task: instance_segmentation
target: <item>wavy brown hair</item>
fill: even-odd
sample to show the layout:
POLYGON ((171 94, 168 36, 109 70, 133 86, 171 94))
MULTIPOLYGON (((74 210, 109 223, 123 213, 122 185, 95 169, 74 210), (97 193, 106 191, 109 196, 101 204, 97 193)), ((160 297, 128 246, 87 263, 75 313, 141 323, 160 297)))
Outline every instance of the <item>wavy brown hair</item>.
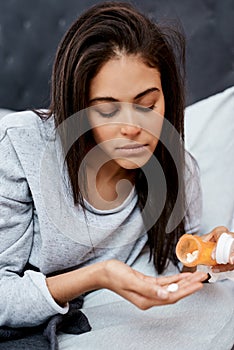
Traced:
MULTIPOLYGON (((167 143, 176 150, 176 169, 175 161, 163 143, 159 141, 154 154, 163 170, 167 185, 166 201, 162 211, 155 223, 148 228, 148 241, 150 248, 150 256, 153 260, 156 268, 159 273, 163 272, 170 259, 176 266, 175 245, 178 239, 184 232, 184 186, 179 186, 179 176, 183 176, 184 170, 184 145, 175 138, 177 133, 183 141, 184 133, 184 74, 185 42, 180 30, 158 24, 129 3, 121 2, 104 2, 96 5, 87 10, 74 22, 65 35, 58 48, 52 74, 51 103, 46 117, 54 116, 56 127, 75 113, 88 107, 90 83, 105 63, 116 56, 118 51, 128 55, 138 55, 148 66, 157 68, 160 73, 165 102, 165 117, 174 127, 175 133, 171 132, 166 136, 167 130, 163 127, 162 133, 167 139, 167 143), (179 212, 175 213, 181 217, 181 222, 168 233, 165 233, 167 225, 177 198, 180 200, 179 212)), ((66 155, 66 162, 75 205, 83 205, 81 189, 77 175, 82 161, 87 152, 87 145, 94 142, 91 131, 83 134, 82 129, 86 121, 85 116, 81 114, 72 127, 72 132, 81 135, 77 141, 70 147, 66 155)), ((155 180, 155 186, 148 192, 148 186, 146 172, 150 172, 152 176, 157 176, 157 172, 150 161, 144 168, 137 171, 135 186, 138 194, 138 205, 143 212, 143 218, 146 224, 151 220, 155 221, 152 215, 160 211, 160 199, 161 185, 155 180), (150 204, 145 208, 146 202, 150 204)), ((71 130, 62 129, 61 136, 63 146, 67 148, 68 140, 71 136, 71 130)))

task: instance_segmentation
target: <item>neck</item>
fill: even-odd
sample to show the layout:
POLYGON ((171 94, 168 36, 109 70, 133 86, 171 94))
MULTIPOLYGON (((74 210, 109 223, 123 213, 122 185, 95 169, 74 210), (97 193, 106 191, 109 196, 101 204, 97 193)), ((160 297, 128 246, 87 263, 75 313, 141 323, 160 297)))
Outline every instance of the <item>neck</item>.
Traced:
POLYGON ((90 158, 86 163, 87 185, 87 189, 86 198, 90 204, 99 209, 110 209, 114 208, 118 206, 126 199, 130 192, 134 184, 135 176, 135 170, 128 170, 121 167, 113 160, 109 159, 105 154, 100 155, 91 157, 96 160, 91 162, 90 163, 90 158))

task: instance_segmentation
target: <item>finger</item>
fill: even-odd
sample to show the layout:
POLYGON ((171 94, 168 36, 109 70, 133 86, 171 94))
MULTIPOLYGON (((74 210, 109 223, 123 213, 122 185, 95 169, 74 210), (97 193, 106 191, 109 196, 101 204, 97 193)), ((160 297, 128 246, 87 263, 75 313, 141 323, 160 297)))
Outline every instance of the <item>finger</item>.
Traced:
POLYGON ((172 293, 173 295, 174 300, 180 299, 185 296, 189 295, 202 288, 202 282, 208 278, 208 276, 207 274, 203 272, 197 271, 197 272, 178 282, 178 291, 172 293))
POLYGON ((169 295, 169 293, 165 288, 160 286, 157 284, 144 282, 143 284, 139 283, 136 288, 126 289, 121 291, 120 295, 142 309, 148 308, 154 305, 156 305, 155 303, 157 300, 160 306, 163 302, 168 299, 169 295))
MULTIPOLYGON (((187 293, 192 293, 197 290, 201 288, 200 284, 208 278, 208 274, 202 271, 197 271, 193 273, 184 273, 171 276, 167 276, 162 278, 158 278, 158 284, 165 288, 166 291, 170 291, 170 287, 168 287, 174 285, 173 284, 177 285, 180 290, 179 294, 178 294, 180 299, 180 295, 187 295, 187 293)), ((167 299, 167 295, 160 289, 158 289, 157 294, 157 295, 161 300, 165 300, 167 299)), ((177 294, 173 295, 176 299, 177 295, 177 294)), ((174 293, 176 290, 172 292, 174 293)))
POLYGON ((229 233, 229 229, 228 231, 227 227, 223 226, 219 226, 215 228, 211 231, 211 232, 202 236, 202 240, 207 241, 214 241, 216 242, 222 233, 229 233))
POLYGON ((234 265, 234 253, 232 253, 229 260, 230 260, 230 264, 234 265))
POLYGON ((161 302, 165 304, 169 304, 174 303, 185 297, 190 295, 196 292, 202 288, 203 286, 204 285, 200 282, 202 281, 193 281, 189 279, 187 279, 180 282, 177 284, 178 288, 173 291, 170 292, 168 298, 164 300, 161 300, 161 302))
POLYGON ((177 284, 177 282, 190 276, 192 274, 190 273, 184 273, 182 277, 180 276, 181 274, 174 275, 170 276, 161 277, 161 276, 157 278, 148 276, 144 276, 143 281, 144 279, 144 289, 138 289, 138 292, 142 295, 140 296, 144 297, 155 300, 155 298, 156 298, 162 301, 167 299, 169 296, 169 292, 166 287, 173 284, 177 284), (146 287, 146 283, 150 283, 151 287, 147 290, 146 287))
POLYGON ((203 235, 202 236, 202 240, 206 242, 209 241, 211 241, 214 236, 214 235, 211 231, 211 233, 203 235))
POLYGON ((190 295, 200 290, 204 285, 200 282, 196 282, 190 283, 192 282, 189 282, 185 283, 181 286, 180 284, 178 290, 175 292, 170 293, 170 295, 168 301, 170 303, 174 303, 185 297, 190 295))
POLYGON ((129 287, 125 289, 126 291, 127 292, 132 293, 136 293, 136 294, 149 299, 155 298, 156 295, 160 298, 164 299, 168 297, 168 294, 159 282, 161 279, 161 277, 158 278, 144 275, 137 271, 135 271, 135 277, 136 277, 129 287))
POLYGON ((146 297, 145 295, 138 294, 137 292, 131 291, 132 292, 125 293, 122 295, 125 299, 129 301, 136 306, 141 309, 144 310, 151 308, 153 306, 163 305, 168 304, 169 294, 170 293, 165 291, 165 295, 164 298, 159 297, 157 293, 153 293, 155 294, 150 297, 146 297))
MULTIPOLYGON (((166 290, 166 286, 162 288, 162 287, 157 286, 156 289, 152 289, 146 294, 142 294, 137 291, 126 291, 121 295, 128 300, 141 309, 145 310, 153 306, 170 304, 174 303, 183 298, 201 289, 203 285, 200 281, 196 281, 197 276, 193 276, 192 281, 190 278, 184 279, 187 281, 182 286, 178 284, 180 288, 175 292, 169 292, 166 290)), ((182 279, 181 281, 178 283, 181 283, 182 279)))
POLYGON ((176 283, 181 280, 185 279, 193 274, 190 272, 184 272, 186 273, 181 273, 173 275, 165 276, 161 276, 156 279, 156 283, 162 286, 164 286, 172 283, 176 283))
POLYGON ((208 277, 208 276, 205 272, 201 271, 197 271, 193 273, 187 272, 189 273, 181 273, 176 275, 163 277, 158 279, 158 283, 162 286, 164 286, 173 283, 179 283, 182 285, 188 281, 194 282, 199 281, 203 281, 207 279, 208 277))
POLYGON ((208 276, 208 274, 206 272, 202 271, 198 271, 194 272, 191 276, 189 276, 185 279, 181 280, 179 283, 181 286, 185 284, 190 283, 202 282, 206 280, 207 280, 208 276))
POLYGON ((218 241, 218 239, 221 235, 223 233, 227 233, 230 231, 226 228, 228 227, 223 226, 220 226, 216 227, 216 228, 212 230, 213 235, 216 241, 217 239, 218 241))
POLYGON ((234 265, 232 264, 218 264, 220 265, 216 265, 211 268, 212 272, 217 273, 222 272, 233 271, 234 269, 234 265))
POLYGON ((189 276, 185 278, 178 281, 179 288, 186 286, 189 284, 198 283, 196 282, 201 283, 206 280, 208 279, 208 274, 202 271, 197 271, 195 272, 189 276))
POLYGON ((173 283, 179 281, 179 280, 191 275, 191 272, 184 273, 180 273, 173 275, 165 276, 161 276, 157 277, 145 275, 135 270, 134 269, 135 276, 136 276, 144 282, 150 283, 161 286, 168 285, 169 283, 173 283))
MULTIPOLYGON (((196 290, 196 287, 192 287, 198 283, 197 288, 200 284, 204 280, 208 278, 207 274, 201 271, 197 271, 193 273, 182 273, 174 275, 155 278, 136 273, 137 277, 141 277, 135 279, 134 283, 131 284, 131 287, 125 290, 126 293, 136 293, 133 295, 137 295, 150 300, 159 300, 162 302, 167 301, 170 293, 169 293, 166 288, 169 284, 178 283, 180 289, 184 287, 191 289, 191 292, 196 290)), ((126 295, 123 297, 128 298, 126 295)))

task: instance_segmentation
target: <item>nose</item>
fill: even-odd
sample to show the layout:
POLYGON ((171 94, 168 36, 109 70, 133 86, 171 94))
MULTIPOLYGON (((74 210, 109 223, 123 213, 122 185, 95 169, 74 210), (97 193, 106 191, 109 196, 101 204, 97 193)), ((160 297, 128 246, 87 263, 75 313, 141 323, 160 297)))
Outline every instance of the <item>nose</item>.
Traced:
POLYGON ((140 134, 142 129, 140 125, 139 126, 139 121, 135 111, 134 110, 132 106, 132 105, 127 104, 123 104, 123 111, 122 115, 123 117, 121 125, 121 134, 125 136, 134 137, 140 134))
POLYGON ((121 127, 121 134, 125 136, 134 137, 140 134, 141 132, 141 126, 133 124, 123 124, 121 127))

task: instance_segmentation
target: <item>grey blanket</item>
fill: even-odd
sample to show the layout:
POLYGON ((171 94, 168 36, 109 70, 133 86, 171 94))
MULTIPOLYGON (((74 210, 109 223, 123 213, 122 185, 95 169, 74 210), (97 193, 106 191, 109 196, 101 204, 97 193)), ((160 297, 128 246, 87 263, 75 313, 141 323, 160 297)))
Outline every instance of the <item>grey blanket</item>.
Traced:
POLYGON ((59 314, 52 317, 45 323, 39 326, 35 327, 13 328, 4 326, 0 327, 0 349, 3 350, 35 350, 59 350, 57 335, 59 331, 70 334, 79 334, 90 331, 91 327, 86 316, 80 311, 83 303, 83 297, 80 297, 70 303, 68 314, 62 315, 59 314))

